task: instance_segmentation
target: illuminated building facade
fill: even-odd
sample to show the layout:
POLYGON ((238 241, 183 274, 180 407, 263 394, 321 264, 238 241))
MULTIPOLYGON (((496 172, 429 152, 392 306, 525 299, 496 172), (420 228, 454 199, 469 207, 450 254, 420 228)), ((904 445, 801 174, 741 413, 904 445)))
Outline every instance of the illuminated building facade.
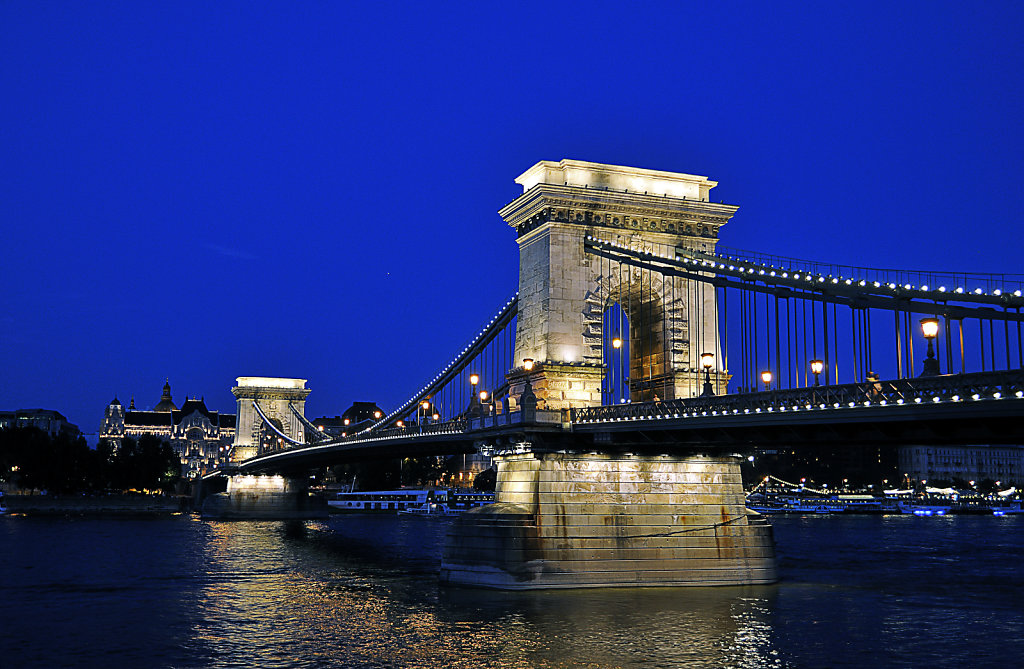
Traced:
POLYGON ((209 410, 202 398, 187 399, 180 409, 173 403, 169 382, 164 385, 161 399, 153 410, 137 410, 133 398, 127 409, 115 397, 107 407, 98 436, 119 447, 125 436, 135 439, 148 434, 168 442, 180 458, 183 476, 194 477, 219 466, 229 458, 236 431, 236 416, 209 410))
POLYGON ((900 473, 912 481, 952 481, 956 479, 979 482, 987 479, 1000 482, 1005 485, 1024 485, 1024 446, 1005 446, 908 446, 899 448, 899 459, 900 473))

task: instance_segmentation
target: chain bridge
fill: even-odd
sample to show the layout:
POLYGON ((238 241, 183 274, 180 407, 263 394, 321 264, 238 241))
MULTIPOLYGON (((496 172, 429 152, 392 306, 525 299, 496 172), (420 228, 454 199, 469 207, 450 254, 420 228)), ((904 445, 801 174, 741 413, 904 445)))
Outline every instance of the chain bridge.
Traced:
POLYGON ((302 416, 303 392, 239 392, 239 423, 233 476, 296 472, 347 461, 483 451, 494 455, 498 465, 497 504, 459 518, 446 549, 441 575, 446 582, 502 588, 763 583, 777 578, 770 527, 744 506, 738 462, 753 447, 795 444, 1024 444, 1024 378, 1021 330, 1024 276, 867 268, 779 257, 718 246, 719 234, 738 207, 709 201, 715 182, 701 176, 564 160, 539 162, 516 179, 524 192, 499 212, 516 233, 520 256, 519 289, 455 355, 401 405, 337 438, 329 438, 302 416))

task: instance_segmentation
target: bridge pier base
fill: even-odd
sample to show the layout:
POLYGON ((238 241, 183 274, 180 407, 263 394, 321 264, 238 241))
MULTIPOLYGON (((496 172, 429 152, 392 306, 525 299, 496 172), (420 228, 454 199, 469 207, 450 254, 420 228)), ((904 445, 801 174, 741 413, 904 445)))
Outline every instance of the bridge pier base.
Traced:
POLYGON ((326 519, 329 513, 326 501, 309 494, 307 480, 300 478, 287 478, 282 476, 250 475, 236 475, 228 478, 227 491, 208 496, 203 503, 201 514, 203 518, 230 520, 234 519, 259 520, 297 520, 326 519))
POLYGON ((738 457, 601 455, 595 454, 529 453, 498 457, 497 503, 466 512, 451 525, 439 577, 448 584, 511 590, 553 588, 742 585, 771 583, 778 580, 772 529, 760 515, 746 510, 738 457))

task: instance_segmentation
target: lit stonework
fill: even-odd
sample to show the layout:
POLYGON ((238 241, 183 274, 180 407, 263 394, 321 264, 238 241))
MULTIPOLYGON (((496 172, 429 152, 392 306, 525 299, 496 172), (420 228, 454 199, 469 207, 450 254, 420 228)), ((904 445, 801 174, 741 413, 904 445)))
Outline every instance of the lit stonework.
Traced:
MULTIPOLYGON (((596 257, 584 252, 584 238, 593 236, 639 250, 665 252, 678 248, 713 253, 721 226, 730 219, 738 207, 709 202, 709 191, 718 183, 701 176, 569 160, 539 162, 516 179, 525 192, 499 212, 505 221, 517 231, 520 254, 519 305, 516 341, 516 360, 530 358, 537 361, 530 377, 534 392, 550 409, 601 404, 601 380, 604 375, 602 319, 606 310, 617 302, 627 311, 631 321, 644 326, 630 329, 635 342, 631 364, 634 400, 669 399, 699 395, 703 380, 699 354, 720 351, 714 289, 702 282, 656 275, 596 257)), ((723 392, 728 376, 717 355, 711 378, 718 392, 723 392)), ((524 386, 524 372, 512 373, 512 396, 517 399, 524 386)))
POLYGON ((262 419, 257 412, 253 402, 257 402, 265 415, 286 435, 296 441, 305 442, 304 426, 289 406, 290 403, 300 415, 304 415, 305 401, 311 391, 305 388, 306 379, 267 377, 237 377, 237 387, 231 389, 237 399, 238 415, 238 428, 236 432, 232 460, 238 463, 274 448, 278 437, 265 428, 262 419))

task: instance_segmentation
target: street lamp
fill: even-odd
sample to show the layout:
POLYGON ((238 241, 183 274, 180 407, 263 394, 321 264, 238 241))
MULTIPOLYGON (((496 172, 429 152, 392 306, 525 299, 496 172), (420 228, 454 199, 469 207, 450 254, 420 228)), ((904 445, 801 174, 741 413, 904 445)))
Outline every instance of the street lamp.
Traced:
POLYGON ((814 386, 819 386, 819 376, 822 372, 824 368, 824 362, 819 359, 815 359, 810 361, 811 370, 814 376, 814 386))
POLYGON ((710 371, 714 364, 715 355, 712 353, 707 352, 700 355, 702 366, 705 372, 705 378, 701 397, 710 397, 715 395, 711 382, 710 375, 710 371))
POLYGON ((534 367, 534 360, 526 357, 523 361, 523 368, 526 373, 524 388, 519 400, 524 419, 533 420, 533 413, 536 409, 537 403, 537 398, 533 391, 530 378, 530 374, 534 367))
POLYGON ((936 376, 940 374, 940 368, 939 361, 935 358, 933 346, 933 340, 938 336, 939 320, 933 317, 928 317, 920 320, 923 335, 926 339, 928 343, 926 358, 923 363, 923 370, 920 376, 936 376))
POLYGON ((620 349, 622 346, 623 342, 621 338, 619 337, 615 337, 612 341, 612 345, 614 349, 620 349))
POLYGON ((767 370, 761 371, 761 379, 765 386, 765 391, 770 390, 771 383, 773 377, 771 371, 767 370))

